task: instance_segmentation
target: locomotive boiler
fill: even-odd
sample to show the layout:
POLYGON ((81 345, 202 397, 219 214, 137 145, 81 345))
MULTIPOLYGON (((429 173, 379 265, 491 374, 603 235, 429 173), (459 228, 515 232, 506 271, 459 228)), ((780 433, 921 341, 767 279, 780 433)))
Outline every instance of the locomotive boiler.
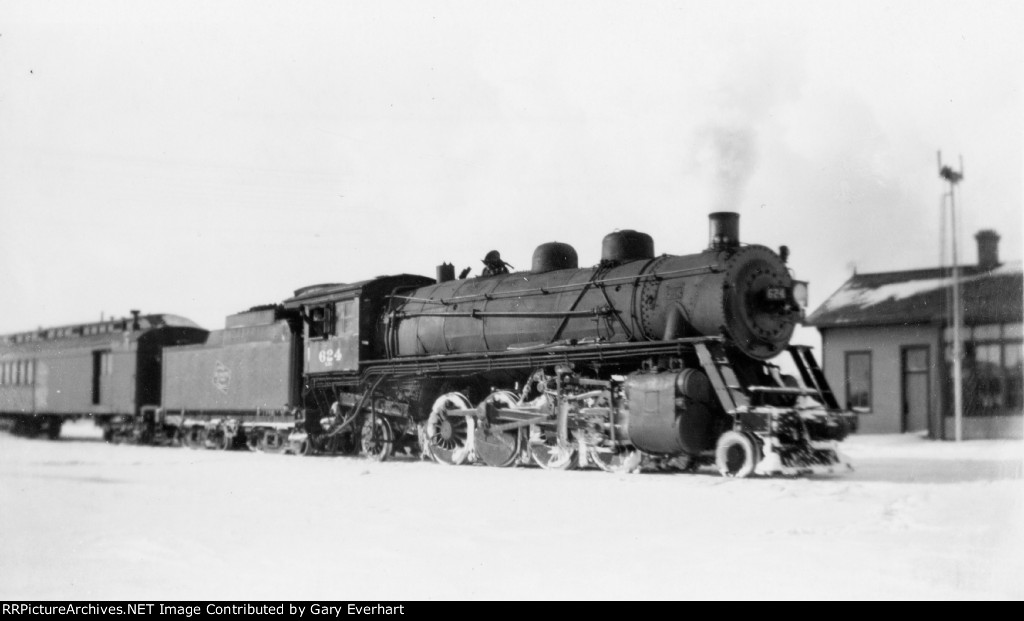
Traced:
POLYGON ((662 341, 698 336, 722 336, 747 356, 761 360, 772 358, 784 350, 802 313, 804 285, 793 280, 782 256, 762 246, 739 244, 737 213, 712 213, 710 248, 698 254, 655 256, 652 237, 630 230, 611 233, 603 240, 601 264, 580 270, 574 248, 554 241, 536 248, 531 271, 467 280, 451 280, 410 292, 388 316, 398 324, 390 331, 389 356, 414 356, 492 351, 562 342, 629 342, 662 341))

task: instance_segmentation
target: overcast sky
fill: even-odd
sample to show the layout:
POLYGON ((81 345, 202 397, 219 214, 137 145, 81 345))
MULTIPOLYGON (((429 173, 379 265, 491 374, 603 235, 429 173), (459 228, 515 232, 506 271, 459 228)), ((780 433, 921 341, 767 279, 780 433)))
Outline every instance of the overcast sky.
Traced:
POLYGON ((974 232, 987 227, 1001 233, 1001 257, 1019 261, 1022 253, 1022 11, 1019 2, 558 2, 255 2, 22 2, 0 0, 0 333, 126 315, 131 308, 184 315, 209 328, 221 327, 226 314, 286 298, 298 287, 321 282, 347 282, 400 272, 432 276, 441 261, 479 270, 485 252, 496 248, 515 268, 528 269, 534 247, 549 240, 571 243, 585 266, 599 261, 602 236, 616 229, 634 228, 653 235, 656 253, 687 254, 705 248, 709 211, 739 211, 742 241, 792 248, 791 267, 810 284, 812 310, 852 273, 927 267, 939 263, 941 181, 937 175, 936 150, 951 162, 963 155, 961 259, 976 262, 974 232))

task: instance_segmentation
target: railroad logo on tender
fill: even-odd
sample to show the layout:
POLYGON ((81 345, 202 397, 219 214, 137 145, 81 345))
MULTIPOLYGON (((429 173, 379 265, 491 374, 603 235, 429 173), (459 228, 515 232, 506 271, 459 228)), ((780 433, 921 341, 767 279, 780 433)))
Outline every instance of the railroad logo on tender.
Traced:
POLYGON ((213 373, 212 382, 214 387, 222 393, 227 394, 230 385, 231 377, 231 370, 218 360, 213 373))

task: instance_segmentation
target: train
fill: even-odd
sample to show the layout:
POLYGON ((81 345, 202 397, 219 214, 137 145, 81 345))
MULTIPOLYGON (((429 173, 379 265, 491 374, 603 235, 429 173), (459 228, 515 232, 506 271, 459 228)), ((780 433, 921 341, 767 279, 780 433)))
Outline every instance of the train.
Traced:
POLYGON ((708 466, 729 477, 839 473, 852 467, 839 445, 855 426, 855 416, 840 407, 809 347, 790 342, 806 311, 807 283, 796 279, 788 263, 789 249, 740 243, 738 213, 710 213, 708 247, 691 255, 655 254, 652 236, 632 230, 615 230, 602 239, 600 263, 581 268, 574 247, 557 241, 537 246, 529 270, 486 269, 479 277, 456 277, 451 263, 437 266, 434 278, 404 273, 356 282, 315 284, 297 289, 287 298, 228 316, 222 329, 208 331, 177 315, 143 315, 0 336, 0 420, 18 434, 58 437, 64 420, 92 417, 108 441, 286 453, 358 455, 381 461, 403 454, 448 465, 529 466, 558 470, 592 466, 610 472, 632 472, 650 468, 692 471, 708 466))

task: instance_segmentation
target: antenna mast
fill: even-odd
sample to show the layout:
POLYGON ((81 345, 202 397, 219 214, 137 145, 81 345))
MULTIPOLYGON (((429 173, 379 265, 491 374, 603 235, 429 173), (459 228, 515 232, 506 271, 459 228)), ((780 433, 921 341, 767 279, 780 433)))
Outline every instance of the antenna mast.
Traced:
POLYGON ((950 222, 951 228, 953 299, 952 307, 953 351, 953 379, 955 442, 962 441, 963 396, 962 375, 962 341, 961 337, 962 307, 960 293, 960 284, 957 247, 957 235, 955 201, 955 194, 956 184, 963 179, 963 166, 962 155, 960 159, 960 171, 954 171, 951 167, 942 165, 941 150, 938 155, 939 176, 949 183, 950 222))

